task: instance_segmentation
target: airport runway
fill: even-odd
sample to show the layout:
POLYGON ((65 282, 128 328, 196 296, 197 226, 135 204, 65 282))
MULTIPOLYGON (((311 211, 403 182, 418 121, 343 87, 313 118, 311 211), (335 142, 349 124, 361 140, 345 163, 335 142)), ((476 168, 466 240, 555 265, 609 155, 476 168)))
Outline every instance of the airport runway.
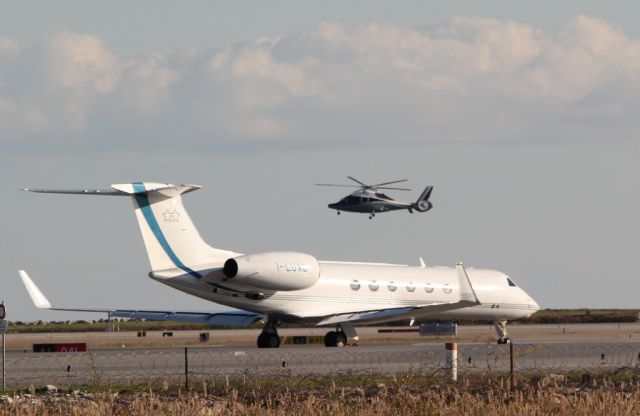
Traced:
MULTIPOLYGON (((262 376, 340 374, 351 372, 370 374, 387 374, 408 371, 424 373, 444 372, 444 345, 450 338, 424 338, 415 333, 379 333, 377 327, 357 328, 361 338, 359 347, 343 348, 327 348, 321 345, 285 345, 278 349, 257 349, 254 344, 259 330, 210 330, 210 340, 204 344, 198 341, 199 331, 175 331, 172 337, 162 337, 161 331, 148 332, 146 337, 138 337, 135 332, 7 334, 7 385, 14 387, 49 384, 66 385, 74 384, 143 382, 185 378, 185 347, 188 347, 188 371, 190 378, 243 377, 262 376), (87 342, 87 353, 31 353, 32 343, 87 342)), ((516 371, 545 373, 578 370, 637 368, 640 357, 640 325, 636 323, 624 324, 513 325, 509 329, 514 343, 516 371)), ((460 373, 506 372, 509 368, 509 346, 495 344, 495 334, 489 325, 459 327, 459 350, 458 361, 460 373)), ((280 329, 281 336, 310 335, 320 338, 327 328, 280 329)))
MULTIPOLYGON (((110 347, 117 348, 147 348, 193 346, 200 346, 199 337, 200 331, 174 331, 172 337, 162 337, 162 331, 147 331, 147 337, 138 337, 136 332, 118 331, 114 332, 68 333, 41 333, 7 334, 6 340, 8 349, 30 349, 33 343, 66 342, 86 342, 90 349, 110 347)), ((533 325, 516 323, 508 326, 510 337, 518 343, 535 342, 579 342, 640 341, 640 323, 604 324, 559 324, 533 325)), ((379 327, 357 327, 361 339, 360 346, 394 343, 405 344, 428 342, 442 343, 445 339, 423 338, 417 333, 402 333, 384 334, 378 333, 379 327)), ((217 330, 205 330, 211 337, 205 345, 214 345, 255 346, 259 329, 217 330)), ((463 325, 458 328, 458 342, 493 342, 497 338, 492 325, 463 325)), ((284 328, 278 330, 281 336, 289 337, 298 335, 322 336, 330 329, 313 327, 311 328, 284 328)))
MULTIPOLYGON (((322 346, 286 346, 279 349, 261 349, 238 346, 190 347, 187 353, 189 378, 193 380, 226 377, 275 377, 293 375, 300 376, 355 373, 360 374, 389 374, 410 371, 423 374, 444 374, 445 351, 442 343, 418 343, 402 345, 378 345, 347 348, 326 348, 322 346)), ((162 348, 122 349, 106 348, 82 353, 39 353, 11 351, 7 354, 7 385, 13 387, 50 384, 65 385, 102 383, 120 384, 185 379, 185 348, 162 348)), ((637 367, 640 363, 640 341, 620 342, 534 342, 514 344, 515 367, 518 373, 548 373, 578 370, 608 370, 637 367)), ((461 343, 458 347, 458 364, 460 373, 506 373, 509 368, 509 346, 490 343, 461 343)))

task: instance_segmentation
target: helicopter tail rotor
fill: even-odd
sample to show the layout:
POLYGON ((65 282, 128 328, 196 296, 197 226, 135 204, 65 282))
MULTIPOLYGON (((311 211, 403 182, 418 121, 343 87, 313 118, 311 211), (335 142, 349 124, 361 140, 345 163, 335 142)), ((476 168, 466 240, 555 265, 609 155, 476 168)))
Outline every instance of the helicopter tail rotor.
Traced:
POLYGON ((417 211, 421 212, 425 212, 433 208, 433 204, 429 200, 431 194, 434 186, 427 186, 421 194, 416 202, 412 206, 411 208, 417 211))

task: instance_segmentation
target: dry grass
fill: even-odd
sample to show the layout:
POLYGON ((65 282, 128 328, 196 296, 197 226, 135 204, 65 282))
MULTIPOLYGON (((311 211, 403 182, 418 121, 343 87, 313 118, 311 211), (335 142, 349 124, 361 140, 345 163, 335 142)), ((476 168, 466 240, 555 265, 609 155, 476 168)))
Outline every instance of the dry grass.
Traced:
POLYGON ((196 390, 186 394, 178 388, 166 385, 141 391, 84 393, 80 392, 28 394, 16 395, 0 404, 0 415, 228 415, 330 415, 334 416, 373 415, 547 415, 551 414, 572 415, 606 414, 610 416, 640 414, 640 383, 634 379, 589 378, 577 381, 568 381, 564 376, 552 379, 548 377, 522 381, 514 392, 510 391, 508 380, 504 378, 486 378, 465 379, 454 385, 432 378, 406 374, 401 376, 348 378, 296 378, 257 380, 238 382, 219 380, 199 383, 196 390))

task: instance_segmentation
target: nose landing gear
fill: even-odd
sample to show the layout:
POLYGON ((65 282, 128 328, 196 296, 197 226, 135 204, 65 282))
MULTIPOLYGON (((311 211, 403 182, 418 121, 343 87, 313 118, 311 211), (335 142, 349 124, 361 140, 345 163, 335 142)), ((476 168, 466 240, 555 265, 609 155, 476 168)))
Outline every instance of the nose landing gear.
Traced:
POLYGON ((499 338, 498 337, 497 343, 500 344, 507 344, 511 342, 511 340, 508 336, 507 330, 506 327, 507 322, 506 320, 503 320, 499 321, 495 321, 494 324, 495 329, 499 338))
POLYGON ((279 348, 280 344, 280 340, 279 336, 277 332, 277 320, 268 318, 263 329, 257 340, 257 344, 258 348, 279 348))

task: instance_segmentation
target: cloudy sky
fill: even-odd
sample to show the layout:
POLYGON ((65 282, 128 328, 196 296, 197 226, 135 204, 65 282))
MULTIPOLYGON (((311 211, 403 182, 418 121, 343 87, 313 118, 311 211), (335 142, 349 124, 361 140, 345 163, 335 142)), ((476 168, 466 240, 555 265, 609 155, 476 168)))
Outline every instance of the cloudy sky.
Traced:
POLYGON ((452 265, 460 259, 469 266, 494 268, 506 272, 544 307, 636 307, 640 280, 636 264, 640 235, 638 216, 640 175, 640 50, 639 9, 632 2, 544 1, 528 6, 509 1, 471 2, 438 2, 328 1, 312 5, 294 1, 222 2, 115 1, 98 5, 76 0, 48 3, 0 1, 0 169, 5 223, 0 252, 3 294, 11 320, 64 319, 78 315, 37 311, 29 301, 15 270, 25 268, 55 304, 66 306, 166 307, 191 310, 220 310, 218 306, 181 294, 147 278, 148 264, 130 202, 125 199, 35 195, 18 192, 21 187, 99 187, 139 180, 201 184, 206 188, 184 199, 203 237, 217 247, 244 252, 303 250, 323 259, 416 263, 419 256, 436 265, 452 265), (337 189, 313 187, 316 182, 343 182, 348 174, 370 183, 407 178, 413 191, 393 195, 413 201, 426 183, 434 185, 433 210, 425 214, 389 213, 369 221, 365 215, 337 215, 325 207, 345 193, 337 189))

